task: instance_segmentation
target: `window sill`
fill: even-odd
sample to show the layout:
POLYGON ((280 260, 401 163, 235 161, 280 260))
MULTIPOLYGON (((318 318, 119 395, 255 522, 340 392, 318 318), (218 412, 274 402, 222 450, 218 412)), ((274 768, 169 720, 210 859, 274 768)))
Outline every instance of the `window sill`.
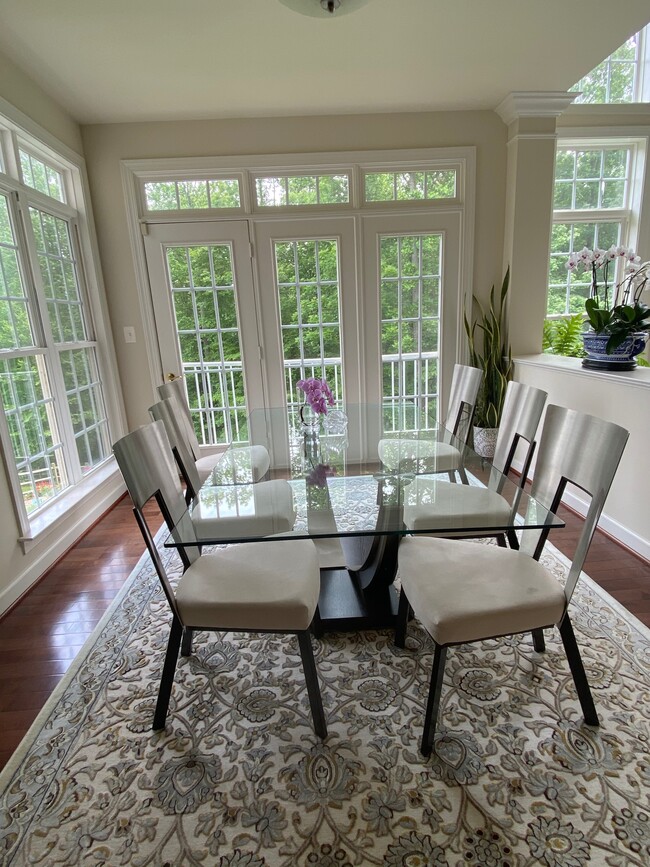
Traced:
POLYGON ((87 513, 89 509, 88 498, 93 497, 100 498, 110 493, 113 488, 117 494, 119 489, 124 489, 124 484, 115 459, 111 456, 108 460, 91 473, 81 482, 64 493, 30 520, 30 532, 18 538, 25 553, 44 541, 49 535, 58 531, 65 520, 72 518, 75 512, 83 511, 87 513))
POLYGON ((592 370, 582 367, 581 359, 543 354, 517 356, 513 358, 514 363, 521 365, 548 369, 568 374, 590 378, 598 378, 601 382, 650 389, 650 368, 638 367, 631 371, 620 371, 592 370))

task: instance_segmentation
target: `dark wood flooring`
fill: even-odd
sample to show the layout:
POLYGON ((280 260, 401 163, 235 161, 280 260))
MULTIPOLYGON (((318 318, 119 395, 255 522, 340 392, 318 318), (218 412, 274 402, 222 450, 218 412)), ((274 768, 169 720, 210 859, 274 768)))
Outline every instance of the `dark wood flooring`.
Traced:
MULTIPOLYGON (((0 620, 0 768, 4 766, 53 690, 133 569, 144 550, 144 545, 131 510, 130 500, 124 497, 0 620)), ((650 565, 598 531, 591 547, 585 569, 590 576, 644 623, 650 627, 650 565)), ((568 509, 561 509, 568 526, 551 534, 551 541, 567 556, 571 557, 582 521, 568 509)), ((152 506, 147 516, 154 526, 161 519, 152 506)))

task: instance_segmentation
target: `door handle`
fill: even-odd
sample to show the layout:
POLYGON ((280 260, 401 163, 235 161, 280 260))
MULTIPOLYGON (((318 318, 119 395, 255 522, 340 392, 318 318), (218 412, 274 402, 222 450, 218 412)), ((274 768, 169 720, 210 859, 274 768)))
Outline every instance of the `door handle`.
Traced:
POLYGON ((171 372, 168 372, 165 377, 166 381, 171 382, 177 379, 182 378, 181 376, 171 372))

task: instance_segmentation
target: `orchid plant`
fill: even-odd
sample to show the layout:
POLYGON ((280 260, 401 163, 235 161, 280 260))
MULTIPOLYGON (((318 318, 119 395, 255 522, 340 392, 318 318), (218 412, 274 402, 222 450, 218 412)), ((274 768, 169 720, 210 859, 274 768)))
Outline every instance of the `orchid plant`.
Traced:
POLYGON ((580 251, 570 254, 566 268, 572 273, 590 272, 591 279, 590 294, 585 303, 587 318, 592 330, 599 334, 610 334, 606 349, 609 355, 629 337, 637 332, 650 331, 650 307, 640 300, 650 278, 650 261, 642 262, 633 249, 622 246, 612 246, 608 250, 584 248, 580 251), (617 284, 610 277, 610 272, 615 275, 617 264, 621 259, 624 263, 624 276, 617 284))
POLYGON ((313 411, 319 415, 327 414, 328 410, 328 406, 334 406, 335 402, 333 394, 325 379, 311 377, 306 379, 302 379, 297 382, 297 388, 304 392, 306 403, 310 406, 313 411))

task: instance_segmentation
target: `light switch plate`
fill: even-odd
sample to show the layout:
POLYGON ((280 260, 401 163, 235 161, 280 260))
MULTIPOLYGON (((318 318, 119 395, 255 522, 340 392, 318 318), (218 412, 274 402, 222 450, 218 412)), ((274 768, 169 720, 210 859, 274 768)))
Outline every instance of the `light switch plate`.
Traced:
POLYGON ((135 328, 131 326, 124 326, 124 339, 126 343, 136 343, 136 339, 135 328))

